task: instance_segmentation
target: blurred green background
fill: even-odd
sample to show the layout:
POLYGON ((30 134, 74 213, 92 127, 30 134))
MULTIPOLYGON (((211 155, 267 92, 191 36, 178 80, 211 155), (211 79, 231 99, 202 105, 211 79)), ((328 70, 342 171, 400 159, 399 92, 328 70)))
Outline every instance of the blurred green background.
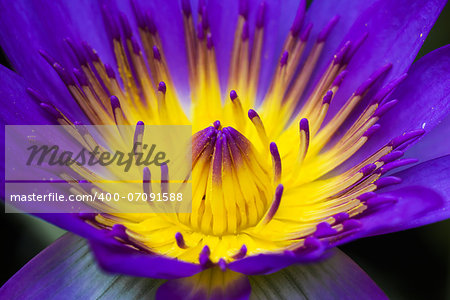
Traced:
MULTIPOLYGON (((450 299, 450 220, 419 228, 382 236, 363 239, 341 247, 341 249, 358 263, 387 294, 392 299, 450 299)), ((2 241, 3 255, 1 270, 1 285, 33 257, 53 241, 65 232, 64 231, 43 221, 24 214, 1 214, 2 241)), ((433 28, 419 54, 418 58, 439 47, 450 43, 450 5, 447 5, 433 28)), ((8 65, 3 57, 2 63, 8 65)))

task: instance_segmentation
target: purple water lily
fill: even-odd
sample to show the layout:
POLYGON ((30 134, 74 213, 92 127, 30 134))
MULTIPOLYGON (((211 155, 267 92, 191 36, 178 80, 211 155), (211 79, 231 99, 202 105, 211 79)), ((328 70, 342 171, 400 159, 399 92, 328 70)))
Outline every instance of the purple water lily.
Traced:
MULTIPOLYGON (((159 298, 248 298, 251 292, 249 276, 276 273, 267 278, 279 284, 291 280, 293 269, 275 273, 294 264, 317 262, 332 256, 330 265, 344 273, 358 273, 358 290, 383 298, 382 292, 351 262, 338 266, 333 259, 347 260, 332 248, 356 239, 420 226, 450 218, 449 199, 450 148, 441 141, 449 129, 445 122, 450 106, 450 48, 446 45, 411 64, 446 1, 340 1, 314 1, 307 11, 305 1, 201 1, 85 1, 76 2, 30 1, 1 2, 0 7, 0 42, 16 73, 1 67, 0 95, 4 104, 1 110, 2 124, 50 124, 137 125, 191 124, 194 131, 192 153, 193 194, 191 214, 38 214, 41 218, 87 239, 99 265, 106 271, 140 277, 168 279, 155 293, 159 298)), ((20 296, 17 283, 40 275, 47 281, 62 275, 51 256, 75 266, 76 254, 69 250, 80 246, 81 241, 72 236, 63 238, 27 266, 2 288, 3 295, 20 296), (39 262, 46 262, 49 274, 35 273, 39 262)), ((322 269, 323 289, 313 283, 315 297, 349 292, 331 281, 322 269)), ((40 296, 53 292, 51 285, 35 293, 40 296)), ((144 169, 143 174, 144 191, 151 175, 144 169)), ((281 296, 291 297, 300 291, 285 290, 281 296)), ((75 297, 76 293, 70 286, 61 290, 75 297)), ((258 283, 252 282, 252 288, 267 293, 258 283)), ((106 281, 102 274, 97 274, 97 280, 106 281)), ((96 280, 86 275, 79 280, 96 280)))

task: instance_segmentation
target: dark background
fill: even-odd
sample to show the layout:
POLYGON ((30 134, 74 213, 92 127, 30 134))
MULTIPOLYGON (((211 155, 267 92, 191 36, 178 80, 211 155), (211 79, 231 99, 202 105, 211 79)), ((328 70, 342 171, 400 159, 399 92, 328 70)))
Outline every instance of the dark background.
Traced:
MULTIPOLYGON (((358 263, 387 294, 391 299, 450 299, 450 220, 419 228, 391 234, 358 240, 340 248, 358 263)), ((43 221, 24 214, 7 214, 1 213, 2 243, 3 256, 2 260, 0 286, 5 282, 28 261, 64 232, 60 229, 43 221)), ((419 54, 418 58, 439 47, 450 43, 450 6, 447 5, 429 35, 419 54)), ((0 62, 4 65, 9 66, 2 52, 0 52, 0 62)), ((2 206, 1 211, 5 211, 2 206)))

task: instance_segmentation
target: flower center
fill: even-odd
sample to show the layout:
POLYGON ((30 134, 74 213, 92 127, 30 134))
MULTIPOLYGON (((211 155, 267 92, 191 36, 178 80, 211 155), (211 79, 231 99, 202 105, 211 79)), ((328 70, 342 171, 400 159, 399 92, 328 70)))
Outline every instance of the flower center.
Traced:
MULTIPOLYGON (((108 229, 118 239, 140 250, 152 252, 190 262, 205 264, 210 261, 223 265, 236 259, 265 252, 305 251, 309 247, 333 242, 357 230, 359 225, 354 218, 377 205, 392 203, 395 199, 378 197, 373 191, 386 185, 398 183, 398 178, 381 176, 392 169, 413 162, 409 160, 397 160, 403 155, 402 149, 421 135, 421 130, 406 133, 396 138, 368 157, 339 172, 334 171, 357 152, 380 126, 376 124, 382 115, 397 102, 386 98, 404 78, 404 74, 388 83, 373 94, 368 91, 390 71, 391 64, 383 65, 361 84, 348 99, 333 107, 331 116, 326 117, 345 76, 352 57, 364 41, 368 34, 342 44, 316 82, 311 82, 325 43, 338 18, 334 16, 313 41, 309 41, 312 24, 303 26, 304 7, 300 7, 282 49, 273 79, 262 99, 258 99, 261 69, 267 58, 263 56, 269 14, 265 13, 266 5, 263 1, 257 8, 255 25, 249 22, 249 7, 242 6, 239 12, 229 66, 228 97, 223 97, 220 87, 215 48, 206 7, 202 1, 195 21, 188 1, 183 1, 179 17, 183 19, 191 95, 190 114, 186 114, 167 65, 162 40, 151 17, 133 6, 137 27, 133 29, 124 15, 118 17, 105 6, 104 17, 116 59, 118 75, 111 66, 105 65, 90 46, 67 41, 81 65, 71 73, 46 54, 42 53, 61 78, 92 124, 130 125, 143 122, 147 125, 191 124, 193 128, 193 186, 192 213, 164 214, 100 214, 86 221, 98 227, 108 229), (369 104, 355 120, 348 119, 364 99, 369 104), (299 111, 300 100, 304 103, 299 111)), ((35 91, 29 91, 60 124, 71 125, 75 123, 35 91)), ((143 170, 143 183, 148 182, 149 174, 143 170)))
POLYGON ((220 235, 227 234, 234 234, 242 229, 256 225, 262 218, 271 202, 273 193, 272 182, 272 177, 268 169, 266 158, 261 157, 249 140, 232 127, 222 127, 217 120, 214 125, 196 133, 193 139, 193 178, 194 182, 193 193, 192 213, 186 216, 182 222, 189 223, 193 228, 208 234, 220 235))

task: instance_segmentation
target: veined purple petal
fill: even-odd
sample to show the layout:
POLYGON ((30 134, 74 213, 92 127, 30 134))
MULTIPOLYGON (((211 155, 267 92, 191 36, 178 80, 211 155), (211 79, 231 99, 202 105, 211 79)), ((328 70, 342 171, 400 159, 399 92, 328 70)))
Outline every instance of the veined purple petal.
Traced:
POLYGON ((375 299, 388 299, 382 291, 361 268, 341 251, 335 249, 330 257, 322 261, 317 262, 313 264, 295 265, 273 274, 261 276, 253 276, 249 278, 252 285, 252 295, 256 299, 362 299, 366 298, 375 299))
POLYGON ((63 299, 97 298, 104 297, 108 299, 127 298, 134 298, 149 297, 155 294, 157 287, 161 284, 162 280, 114 275, 103 272, 96 264, 85 240, 70 233, 63 236, 36 256, 3 285, 0 290, 0 299, 19 299, 23 298, 36 299, 58 298, 63 299))
POLYGON ((87 223, 77 214, 50 213, 48 214, 37 214, 35 215, 53 224, 86 238, 90 241, 91 247, 101 267, 109 272, 125 274, 135 276, 158 278, 174 278, 190 276, 200 271, 201 267, 198 265, 179 261, 162 256, 157 256, 150 253, 146 253, 133 249, 118 241, 106 231, 97 229, 87 223))

